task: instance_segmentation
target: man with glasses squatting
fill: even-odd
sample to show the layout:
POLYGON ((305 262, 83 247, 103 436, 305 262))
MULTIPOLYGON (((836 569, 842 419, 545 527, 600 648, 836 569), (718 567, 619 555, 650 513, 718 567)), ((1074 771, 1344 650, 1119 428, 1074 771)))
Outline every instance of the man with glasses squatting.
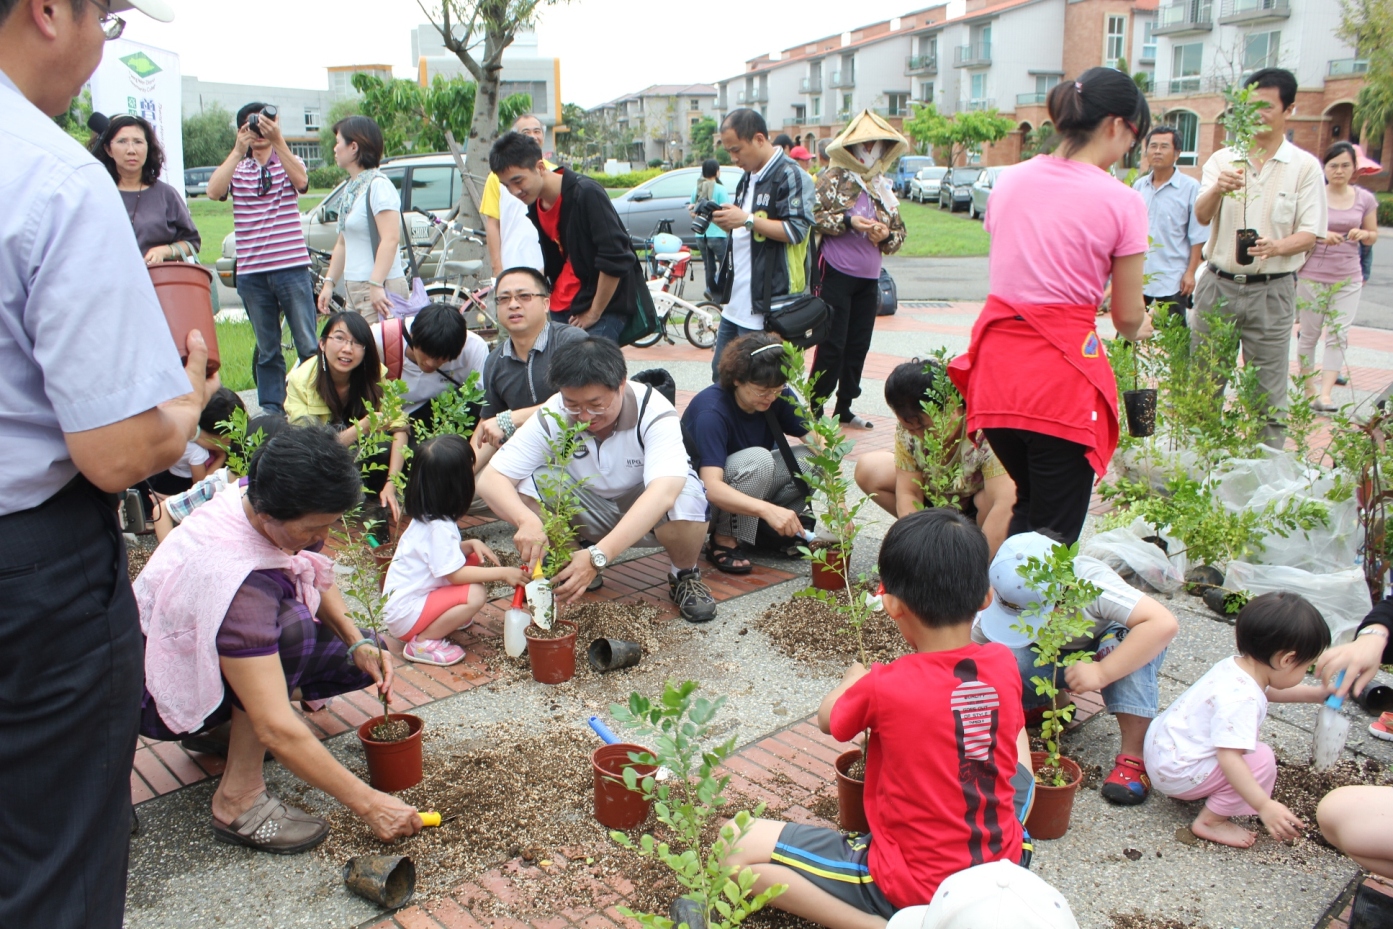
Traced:
POLYGON ((121 198, 103 167, 52 119, 66 112, 103 57, 104 40, 119 35, 124 24, 116 14, 133 8, 166 23, 174 14, 162 0, 0 0, 0 147, 5 153, 8 180, 0 223, 0 454, 0 636, 11 658, 0 665, 0 926, 54 929, 118 929, 122 927, 132 818, 131 777, 143 683, 143 642, 115 505, 118 493, 176 462, 193 436, 213 378, 204 383, 208 349, 196 331, 176 351, 121 198), (100 285, 100 312, 73 312, 93 303, 93 282, 100 285))
MULTIPOLYGON (((600 585, 601 571, 631 546, 662 546, 670 559, 669 593, 685 621, 696 623, 715 619, 716 605, 696 566, 708 528, 708 508, 704 487, 690 465, 676 410, 653 388, 629 383, 623 351, 611 340, 591 337, 568 346, 550 360, 549 377, 558 393, 543 404, 492 457, 477 480, 478 493, 496 515, 518 528, 513 539, 524 564, 533 564, 545 553, 546 539, 539 513, 537 476, 546 471, 549 445, 561 422, 586 424, 582 444, 565 470, 576 486, 580 510, 574 525, 586 547, 553 555, 568 562, 551 582, 559 602, 568 603, 600 585)), ((499 289, 516 289, 518 275, 504 275, 499 289)))
POLYGON ((260 102, 247 104, 236 113, 237 135, 232 151, 207 181, 208 199, 223 200, 232 195, 236 249, 236 287, 256 336, 257 347, 254 371, 262 411, 284 415, 286 372, 281 343, 281 317, 287 320, 300 362, 317 353, 315 330, 316 308, 309 270, 310 261, 300 221, 298 196, 309 188, 305 164, 291 152, 279 128, 275 106, 260 102))
POLYGON ((498 324, 507 334, 488 355, 483 367, 485 402, 480 421, 472 439, 475 448, 476 474, 515 432, 532 417, 555 392, 549 373, 552 360, 568 346, 589 338, 585 330, 553 319, 549 310, 549 287, 541 272, 529 266, 508 268, 496 277, 494 299, 498 324))

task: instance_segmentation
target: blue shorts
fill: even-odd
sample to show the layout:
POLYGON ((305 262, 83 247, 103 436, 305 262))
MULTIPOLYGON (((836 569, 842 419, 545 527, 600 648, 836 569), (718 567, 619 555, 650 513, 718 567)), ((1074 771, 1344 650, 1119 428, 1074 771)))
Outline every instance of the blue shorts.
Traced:
POLYGON ((770 862, 791 868, 823 891, 861 911, 889 919, 897 911, 876 885, 867 865, 871 834, 844 834, 834 829, 798 824, 788 824, 783 827, 770 862))
MULTIPOLYGON (((1164 650, 1149 662, 1127 676, 1102 688, 1101 695, 1108 711, 1113 714, 1123 713, 1149 719, 1157 717, 1159 710, 1159 670, 1165 659, 1166 651, 1164 650)), ((1032 678, 1036 676, 1049 677, 1050 668, 1035 666, 1036 655, 1031 645, 1011 650, 1016 656, 1023 684, 1023 706, 1027 711, 1049 704, 1048 698, 1037 694, 1032 678)), ((1125 638, 1129 630, 1121 624, 1111 624, 1094 639, 1091 646, 1097 652, 1095 660, 1100 660, 1125 638)), ((1064 690, 1064 675, 1062 666, 1058 670, 1057 679, 1060 689, 1064 690)))

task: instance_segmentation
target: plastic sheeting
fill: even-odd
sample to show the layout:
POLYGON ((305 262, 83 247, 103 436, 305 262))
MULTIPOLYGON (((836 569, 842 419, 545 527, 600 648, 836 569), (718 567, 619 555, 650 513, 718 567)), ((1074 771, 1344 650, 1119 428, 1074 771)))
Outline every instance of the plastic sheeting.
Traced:
POLYGON ((1080 553, 1099 559, 1118 572, 1125 566, 1153 588, 1164 593, 1171 593, 1183 587, 1187 562, 1182 543, 1161 533, 1161 537, 1170 549, 1178 553, 1169 557, 1161 547, 1145 539, 1156 535, 1155 530, 1138 517, 1129 527, 1122 527, 1098 533, 1091 537, 1080 553))
POLYGON ((1351 640, 1357 627, 1373 606, 1361 567, 1352 567, 1331 573, 1314 573, 1294 567, 1275 565, 1255 565, 1236 561, 1230 562, 1223 586, 1231 590, 1244 590, 1254 595, 1277 591, 1288 591, 1298 593, 1312 603, 1321 613, 1331 630, 1333 643, 1340 644, 1351 640))

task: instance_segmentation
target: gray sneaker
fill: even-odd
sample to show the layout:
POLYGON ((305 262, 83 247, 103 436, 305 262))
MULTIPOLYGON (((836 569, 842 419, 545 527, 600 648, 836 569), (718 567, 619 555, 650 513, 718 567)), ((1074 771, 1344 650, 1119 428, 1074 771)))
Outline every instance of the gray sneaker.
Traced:
POLYGON ((691 623, 702 623, 710 621, 715 618, 717 608, 716 603, 708 587, 702 582, 699 568, 681 570, 675 578, 669 573, 670 598, 678 605, 680 613, 685 620, 691 623))

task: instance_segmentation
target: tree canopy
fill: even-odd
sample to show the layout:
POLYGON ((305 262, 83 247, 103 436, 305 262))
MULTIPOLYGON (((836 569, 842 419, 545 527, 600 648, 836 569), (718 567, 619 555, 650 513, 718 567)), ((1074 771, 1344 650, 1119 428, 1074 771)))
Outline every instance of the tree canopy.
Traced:
POLYGON ((929 146, 948 150, 948 164, 953 165, 970 153, 980 153, 983 144, 1000 141, 1015 128, 1012 118, 1001 116, 995 109, 964 111, 949 117, 939 113, 934 103, 912 104, 912 116, 903 122, 903 132, 915 142, 917 147, 929 146))
MULTIPOLYGON (((400 79, 388 81, 363 72, 353 76, 353 86, 363 95, 357 104, 358 111, 376 121, 384 135, 384 155, 391 156, 414 152, 447 151, 445 132, 450 131, 457 140, 468 139, 474 115, 476 92, 476 83, 461 76, 448 79, 436 74, 429 87, 423 88, 415 81, 400 79)), ((532 101, 529 94, 513 94, 500 103, 498 117, 502 125, 510 125, 517 117, 530 109, 532 101)))
POLYGON ((191 167, 220 165, 235 145, 236 137, 233 115, 219 104, 213 102, 201 112, 187 117, 182 122, 183 156, 185 165, 191 167))
POLYGON ((1354 46, 1358 56, 1369 61, 1364 84, 1357 98, 1354 113, 1354 123, 1361 136, 1380 136, 1393 115, 1393 0, 1341 0, 1342 16, 1337 35, 1354 46))

